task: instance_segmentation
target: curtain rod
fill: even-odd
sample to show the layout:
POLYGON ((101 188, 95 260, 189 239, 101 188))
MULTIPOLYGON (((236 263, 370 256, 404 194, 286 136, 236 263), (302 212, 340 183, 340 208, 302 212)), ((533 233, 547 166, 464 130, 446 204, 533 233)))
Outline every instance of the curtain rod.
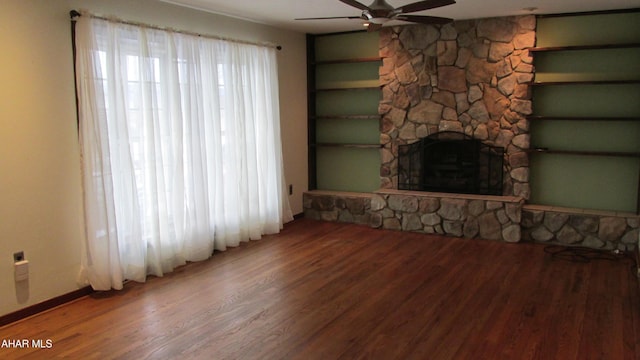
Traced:
POLYGON ((72 21, 76 21, 77 17, 84 16, 88 16, 92 18, 108 21, 129 25, 139 26, 152 29, 165 31, 182 34, 195 36, 238 43, 252 45, 276 48, 277 50, 281 50, 282 46, 269 43, 264 43, 241 40, 212 35, 207 35, 189 31, 165 27, 120 19, 112 16, 101 16, 93 14, 83 10, 78 11, 72 9, 69 13, 72 21))

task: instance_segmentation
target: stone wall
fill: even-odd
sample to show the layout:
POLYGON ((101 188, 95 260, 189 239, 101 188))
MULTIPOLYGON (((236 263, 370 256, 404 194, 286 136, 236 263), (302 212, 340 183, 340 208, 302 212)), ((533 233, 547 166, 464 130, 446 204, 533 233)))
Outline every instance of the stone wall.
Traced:
POLYGON ((525 116, 532 113, 531 96, 529 85, 533 78, 532 58, 527 49, 535 44, 535 15, 462 21, 441 26, 429 25, 414 25, 381 29, 380 54, 384 61, 380 69, 382 96, 379 108, 381 119, 381 188, 397 189, 397 147, 439 131, 459 131, 489 144, 505 148, 504 194, 529 198, 529 165, 526 151, 529 147, 529 126, 525 116))
POLYGON ((545 243, 551 243, 572 246, 581 246, 590 248, 611 250, 616 249, 625 251, 636 248, 640 234, 640 216, 632 214, 622 214, 573 209, 559 209, 546 206, 530 205, 525 205, 522 212, 522 231, 524 240, 545 243))

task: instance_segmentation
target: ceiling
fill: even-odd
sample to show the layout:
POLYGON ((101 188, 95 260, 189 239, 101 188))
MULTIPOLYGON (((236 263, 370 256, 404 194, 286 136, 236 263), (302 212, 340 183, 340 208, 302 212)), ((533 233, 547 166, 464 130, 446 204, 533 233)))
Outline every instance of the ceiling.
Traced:
MULTIPOLYGON (((160 0, 165 2, 196 9, 243 19, 274 26, 280 28, 311 34, 359 30, 363 29, 362 21, 345 19, 317 20, 297 21, 296 18, 343 16, 359 16, 362 12, 337 0, 160 0)), ((427 15, 447 17, 457 20, 491 17, 530 14, 546 14, 636 8, 640 8, 640 0, 457 0, 456 4, 436 9, 414 13, 418 15, 427 15)), ((392 6, 397 7, 411 3, 418 0, 387 0, 392 6)), ((370 5, 372 0, 359 0, 366 5, 370 5)), ((395 22, 392 24, 400 24, 403 22, 395 22)))

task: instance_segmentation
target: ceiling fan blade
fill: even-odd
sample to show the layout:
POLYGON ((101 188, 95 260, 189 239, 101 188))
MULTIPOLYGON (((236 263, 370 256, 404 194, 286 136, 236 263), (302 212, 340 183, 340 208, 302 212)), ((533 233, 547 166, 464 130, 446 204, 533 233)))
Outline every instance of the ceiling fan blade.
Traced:
POLYGON ((360 16, 338 16, 336 17, 321 17, 301 18, 297 18, 293 20, 317 20, 336 19, 362 19, 362 17, 360 16))
POLYGON ((365 10, 369 10, 371 9, 367 6, 357 1, 353 0, 338 0, 346 4, 364 11, 365 10))
POLYGON ((453 21, 453 19, 447 18, 430 16, 410 15, 398 15, 393 19, 412 22, 416 23, 431 24, 445 24, 449 23, 453 21))
POLYGON ((424 0, 426 1, 421 1, 405 5, 397 8, 396 11, 403 14, 436 8, 453 4, 455 4, 455 0, 424 0))

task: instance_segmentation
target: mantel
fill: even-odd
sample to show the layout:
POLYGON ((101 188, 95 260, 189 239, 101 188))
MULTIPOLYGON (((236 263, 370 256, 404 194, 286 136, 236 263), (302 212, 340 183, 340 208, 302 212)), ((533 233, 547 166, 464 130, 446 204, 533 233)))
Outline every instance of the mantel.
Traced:
POLYGON ((407 190, 385 189, 381 189, 374 191, 375 194, 384 195, 401 195, 428 198, 449 198, 454 199, 477 200, 492 201, 506 203, 512 203, 516 204, 525 201, 521 196, 507 196, 485 195, 469 194, 449 193, 435 192, 415 191, 407 190))

